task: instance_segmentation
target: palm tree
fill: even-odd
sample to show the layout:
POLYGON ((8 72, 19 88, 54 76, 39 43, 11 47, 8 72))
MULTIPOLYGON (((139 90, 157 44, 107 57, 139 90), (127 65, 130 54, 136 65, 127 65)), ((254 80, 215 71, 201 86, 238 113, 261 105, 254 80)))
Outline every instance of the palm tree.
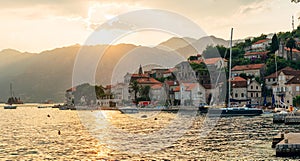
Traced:
POLYGON ((149 94, 151 87, 148 85, 144 86, 143 85, 140 89, 140 94, 143 99, 145 99, 145 101, 146 101, 150 100, 149 95, 149 94))
POLYGON ((137 100, 137 95, 140 90, 140 87, 137 81, 135 80, 134 80, 130 82, 129 86, 129 90, 130 94, 132 92, 134 92, 134 100, 137 106, 138 103, 137 100))
POLYGON ((289 39, 286 43, 286 47, 289 48, 290 52, 290 60, 293 60, 292 53, 293 48, 296 48, 296 42, 293 38, 289 38, 289 39))

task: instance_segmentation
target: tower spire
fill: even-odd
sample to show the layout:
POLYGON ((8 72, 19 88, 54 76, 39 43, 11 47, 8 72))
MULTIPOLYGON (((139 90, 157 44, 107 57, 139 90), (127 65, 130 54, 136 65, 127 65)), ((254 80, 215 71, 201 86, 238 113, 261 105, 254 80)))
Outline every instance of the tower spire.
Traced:
POLYGON ((138 74, 141 74, 139 75, 143 74, 143 70, 141 64, 140 65, 138 74))

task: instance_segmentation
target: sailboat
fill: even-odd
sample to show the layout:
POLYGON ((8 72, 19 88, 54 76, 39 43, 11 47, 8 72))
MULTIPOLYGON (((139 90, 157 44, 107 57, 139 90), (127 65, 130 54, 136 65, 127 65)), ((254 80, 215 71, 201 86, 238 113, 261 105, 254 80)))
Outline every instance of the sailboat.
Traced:
POLYGON ((244 107, 231 107, 230 97, 231 89, 231 78, 232 76, 231 71, 231 67, 232 49, 232 43, 233 31, 233 27, 231 30, 230 48, 230 52, 229 71, 229 83, 228 99, 228 103, 227 107, 223 108, 212 108, 208 110, 208 116, 218 116, 222 117, 231 116, 255 116, 259 115, 263 113, 263 110, 261 109, 252 108, 244 107))
POLYGON ((23 102, 19 99, 17 99, 17 98, 13 96, 12 85, 11 83, 10 86, 10 92, 11 96, 8 100, 7 103, 8 104, 4 106, 4 109, 16 109, 17 107, 18 106, 12 104, 23 104, 23 102))

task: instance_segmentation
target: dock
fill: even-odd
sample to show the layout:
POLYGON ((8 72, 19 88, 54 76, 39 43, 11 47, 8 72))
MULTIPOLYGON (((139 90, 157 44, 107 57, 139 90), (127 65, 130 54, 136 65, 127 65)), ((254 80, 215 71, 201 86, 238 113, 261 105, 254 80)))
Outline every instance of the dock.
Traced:
POLYGON ((278 123, 293 124, 300 124, 300 117, 299 115, 295 115, 288 113, 284 113, 280 114, 273 114, 273 123, 278 123))
POLYGON ((281 133, 273 138, 273 140, 272 147, 276 149, 276 157, 299 157, 300 155, 300 133, 287 133, 285 134, 281 133))
POLYGON ((285 124, 300 124, 300 116, 286 116, 285 119, 285 124))
POLYGON ((281 113, 277 114, 273 114, 273 123, 284 123, 285 121, 285 117, 289 114, 287 113, 281 113))

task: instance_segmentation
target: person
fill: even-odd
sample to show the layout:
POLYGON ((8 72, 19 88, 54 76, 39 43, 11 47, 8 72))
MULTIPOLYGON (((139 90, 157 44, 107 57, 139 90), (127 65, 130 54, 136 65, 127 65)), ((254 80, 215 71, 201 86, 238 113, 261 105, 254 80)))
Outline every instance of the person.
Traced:
POLYGON ((293 112, 294 110, 293 106, 291 105, 290 104, 289 111, 289 112, 293 112))

